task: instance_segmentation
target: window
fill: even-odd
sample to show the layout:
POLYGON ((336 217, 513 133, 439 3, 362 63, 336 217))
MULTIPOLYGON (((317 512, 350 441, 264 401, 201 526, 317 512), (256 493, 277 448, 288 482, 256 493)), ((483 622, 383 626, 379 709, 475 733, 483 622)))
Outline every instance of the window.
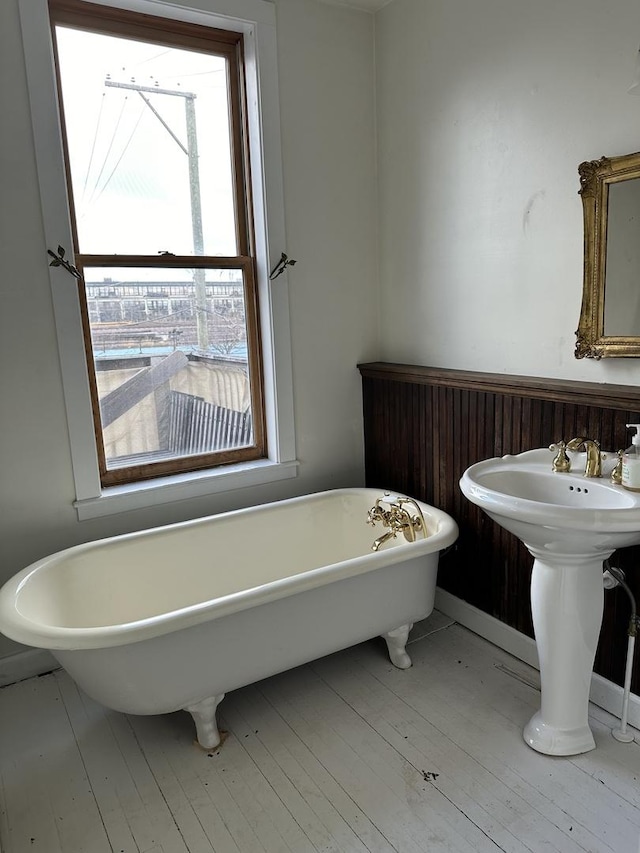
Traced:
POLYGON ((51 273, 79 514, 81 518, 295 476, 286 276, 269 283, 269 257, 279 257, 284 244, 278 123, 274 8, 263 0, 194 0, 208 9, 180 9, 159 0, 115 0, 91 3, 75 0, 20 0, 47 247, 70 246, 80 276, 78 287, 60 264, 51 273), (51 123, 59 122, 62 145, 52 144, 51 123))
POLYGON ((258 334, 248 152, 245 141, 243 33, 184 24, 168 29, 165 20, 129 11, 90 6, 79 0, 50 0, 50 6, 74 244, 90 380, 101 481, 104 486, 265 456, 261 364, 258 334), (232 282, 242 294, 233 312, 216 309, 215 288, 232 282), (135 320, 124 310, 130 285, 137 286, 146 303, 143 316, 135 320), (168 297, 172 289, 181 291, 186 306, 176 312, 168 297), (150 364, 131 372, 125 361, 147 354, 150 364))

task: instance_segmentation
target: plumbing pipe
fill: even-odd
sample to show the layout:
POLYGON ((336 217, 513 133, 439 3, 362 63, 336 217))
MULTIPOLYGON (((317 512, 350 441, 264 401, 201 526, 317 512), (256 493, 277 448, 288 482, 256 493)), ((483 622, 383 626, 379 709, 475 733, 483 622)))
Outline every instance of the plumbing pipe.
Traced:
POLYGON ((635 735, 627 730, 628 710, 633 661, 635 642, 635 634, 629 633, 626 666, 625 680, 624 684, 621 723, 619 727, 612 729, 612 735, 616 740, 626 743, 632 743, 635 739, 635 735))
POLYGON ((615 588, 621 584, 607 568, 603 573, 603 583, 605 590, 609 590, 615 588))
POLYGON ((606 560, 606 569, 603 574, 603 580, 606 590, 618 585, 624 589, 630 599, 631 607, 631 616, 628 631, 628 643, 624 684, 621 720, 620 726, 612 730, 612 736, 620 742, 629 743, 635 741, 635 736, 627 730, 628 712, 634 653, 638 624, 635 599, 625 580, 624 572, 618 568, 610 566, 606 560))

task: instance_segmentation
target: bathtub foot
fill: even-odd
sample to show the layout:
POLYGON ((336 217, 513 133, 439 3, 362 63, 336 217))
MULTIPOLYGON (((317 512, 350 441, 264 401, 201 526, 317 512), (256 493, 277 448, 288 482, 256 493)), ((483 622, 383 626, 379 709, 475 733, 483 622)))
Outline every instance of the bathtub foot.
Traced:
POLYGON ((199 702, 187 706, 183 709, 187 711, 192 715, 195 723, 198 743, 205 749, 211 749, 219 745, 221 740, 216 721, 216 711, 225 694, 223 693, 203 699, 199 702))
POLYGON ((391 662, 397 667, 401 669, 406 669, 411 667, 412 663, 410 658, 406 651, 406 645, 412 624, 406 624, 383 634, 382 635, 386 642, 391 662))

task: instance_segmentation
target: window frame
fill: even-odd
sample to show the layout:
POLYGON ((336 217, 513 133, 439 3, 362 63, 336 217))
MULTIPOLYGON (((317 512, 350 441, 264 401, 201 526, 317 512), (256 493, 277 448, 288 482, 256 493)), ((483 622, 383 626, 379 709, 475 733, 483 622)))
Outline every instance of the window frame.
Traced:
MULTIPOLYGON (((90 384, 81 314, 75 282, 60 266, 49 269, 76 494, 75 505, 80 520, 274 481, 296 476, 291 353, 287 273, 269 282, 270 258, 279 258, 285 243, 278 89, 275 8, 271 0, 190 0, 189 7, 155 0, 92 0, 93 4, 145 13, 158 17, 243 33, 247 116, 247 139, 251 164, 250 189, 253 200, 255 264, 263 370, 264 415, 268 450, 267 457, 113 486, 101 486, 98 451, 93 424, 90 384)), ((47 0, 19 0, 46 245, 42 249, 73 245, 54 68, 53 48, 47 0)))

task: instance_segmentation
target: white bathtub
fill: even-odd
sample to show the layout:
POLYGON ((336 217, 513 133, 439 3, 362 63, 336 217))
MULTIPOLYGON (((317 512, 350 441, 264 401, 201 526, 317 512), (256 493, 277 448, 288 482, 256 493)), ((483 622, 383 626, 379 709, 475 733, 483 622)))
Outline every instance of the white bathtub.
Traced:
POLYGON ((224 693, 381 634, 386 638, 393 663, 403 668, 411 664, 404 648, 411 623, 428 615, 433 607, 439 551, 456 541, 457 524, 442 511, 420 503, 429 536, 408 542, 401 536, 386 543, 374 554, 371 543, 385 530, 367 525, 367 512, 383 493, 373 489, 350 489, 325 492, 79 545, 40 560, 17 574, 0 590, 0 630, 10 638, 26 645, 48 649, 87 694, 113 710, 135 714, 162 714, 185 708, 193 714, 200 744, 209 749, 219 742, 214 712, 224 693))

